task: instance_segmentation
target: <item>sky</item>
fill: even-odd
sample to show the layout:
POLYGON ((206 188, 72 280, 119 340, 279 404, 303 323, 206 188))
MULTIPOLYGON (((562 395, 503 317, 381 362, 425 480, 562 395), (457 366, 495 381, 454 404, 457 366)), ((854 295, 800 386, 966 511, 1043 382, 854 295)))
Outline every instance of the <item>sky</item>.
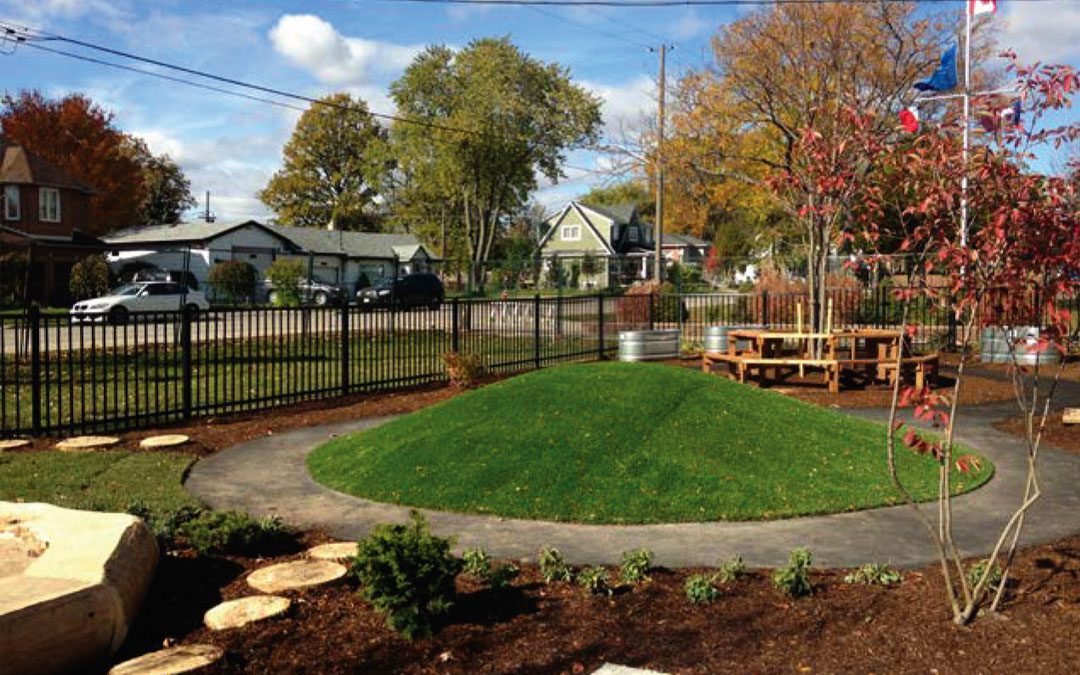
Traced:
MULTIPOLYGON (((459 48, 480 37, 506 36, 534 58, 566 66, 575 82, 602 97, 606 137, 616 139, 655 111, 657 55, 648 49, 664 43, 675 47, 668 61, 669 83, 688 68, 700 67, 708 58, 710 35, 748 10, 733 6, 652 8, 476 6, 408 3, 395 0, 250 1, 212 2, 206 0, 0 0, 0 19, 172 63, 315 97, 342 90, 363 98, 374 112, 394 113, 387 89, 423 47, 437 43, 459 48)), ((52 98, 79 91, 113 112, 118 128, 144 138, 155 153, 167 153, 182 166, 200 200, 211 191, 211 208, 220 219, 263 218, 271 215, 255 196, 281 164, 281 152, 301 112, 203 90, 18 46, 0 45, 0 86, 7 92, 34 87, 52 98)), ((1023 61, 1043 60, 1080 64, 1080 0, 1033 2, 1001 0, 993 23, 1002 33, 1001 44, 1014 47, 1023 61)), ((551 209, 612 177, 602 171, 611 159, 581 150, 568 156, 566 175, 557 185, 544 182, 534 198, 551 209)), ((87 52, 105 60, 122 61, 115 57, 87 52)))

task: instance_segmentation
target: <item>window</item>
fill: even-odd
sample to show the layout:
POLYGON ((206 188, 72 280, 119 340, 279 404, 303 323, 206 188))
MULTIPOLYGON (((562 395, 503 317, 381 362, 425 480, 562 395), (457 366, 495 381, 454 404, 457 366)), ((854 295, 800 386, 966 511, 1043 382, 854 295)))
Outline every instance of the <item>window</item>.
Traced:
POLYGON ((565 241, 578 241, 581 237, 581 229, 580 225, 564 225, 561 229, 561 239, 565 241))
POLYGON ((39 219, 44 222, 59 222, 61 217, 60 193, 58 189, 52 188, 41 188, 39 194, 39 219))
POLYGON ((18 185, 6 185, 4 188, 4 215, 6 220, 20 220, 20 191, 18 185))

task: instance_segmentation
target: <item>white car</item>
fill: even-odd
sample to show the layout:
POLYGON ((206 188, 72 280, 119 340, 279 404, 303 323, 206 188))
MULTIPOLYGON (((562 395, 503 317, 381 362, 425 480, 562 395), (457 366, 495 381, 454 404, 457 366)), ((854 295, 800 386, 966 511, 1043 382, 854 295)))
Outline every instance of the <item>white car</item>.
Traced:
POLYGON ((210 305, 202 292, 188 289, 181 284, 170 282, 133 282, 113 290, 109 295, 77 302, 70 312, 73 321, 97 321, 106 320, 114 324, 126 324, 131 314, 141 312, 174 312, 190 307, 193 313, 208 309, 210 305))

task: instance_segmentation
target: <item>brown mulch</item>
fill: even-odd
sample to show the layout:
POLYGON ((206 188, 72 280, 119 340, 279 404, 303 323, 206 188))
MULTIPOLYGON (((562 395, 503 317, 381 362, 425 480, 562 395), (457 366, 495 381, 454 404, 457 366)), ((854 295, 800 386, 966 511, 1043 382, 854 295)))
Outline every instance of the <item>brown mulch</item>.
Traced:
MULTIPOLYGON (((1062 421, 1061 411, 1050 413, 1043 432, 1042 442, 1080 455, 1080 425, 1065 425, 1062 421)), ((1026 426, 1022 416, 994 423, 995 428, 1015 435, 1022 438, 1026 436, 1026 426)))
MULTIPOLYGON (((433 637, 409 643, 395 635, 349 583, 294 594, 296 603, 288 616, 217 634, 201 626, 202 613, 221 600, 254 594, 243 581, 246 572, 279 559, 255 560, 237 557, 195 557, 187 553, 164 558, 153 588, 121 657, 129 657, 169 644, 214 643, 227 652, 216 673, 507 673, 532 674, 593 672, 604 661, 674 673, 1074 673, 1080 650, 1080 537, 1027 550, 1019 556, 1003 617, 983 616, 966 628, 951 623, 937 568, 906 572, 902 585, 888 588, 842 584, 843 571, 814 572, 815 595, 792 601, 772 588, 767 570, 724 586, 721 597, 708 606, 691 605, 683 597, 685 577, 701 570, 653 570, 652 581, 635 588, 620 588, 613 596, 587 596, 570 584, 543 585, 535 567, 527 564, 511 588, 495 592, 459 579, 460 597, 444 625, 433 637)), ((308 534, 306 546, 326 539, 319 534, 308 534)))

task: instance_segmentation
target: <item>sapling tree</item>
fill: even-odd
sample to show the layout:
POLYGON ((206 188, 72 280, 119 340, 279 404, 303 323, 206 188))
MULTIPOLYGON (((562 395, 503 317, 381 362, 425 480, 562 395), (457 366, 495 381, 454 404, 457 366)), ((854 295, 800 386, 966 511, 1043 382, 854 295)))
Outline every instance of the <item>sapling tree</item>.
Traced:
MULTIPOLYGON (((1023 107, 1023 124, 1006 124, 975 149, 966 163, 963 159, 955 125, 944 124, 888 151, 884 168, 866 189, 863 205, 869 239, 876 237, 873 214, 885 208, 885 194, 906 195, 909 201, 900 211, 907 234, 900 247, 916 260, 921 275, 910 275, 908 285, 895 291, 903 301, 923 297, 946 305, 956 318, 961 357, 953 387, 949 394, 901 386, 899 376, 894 387, 887 444, 888 470, 898 490, 927 529, 936 547, 954 622, 968 624, 987 603, 992 611, 998 608, 1006 583, 992 584, 995 568, 1007 579, 1027 513, 1041 496, 1037 462, 1042 434, 1064 363, 1059 365, 1053 379, 1040 378, 1040 366, 1020 367, 1011 341, 1012 376, 1018 407, 1025 421, 1026 476, 1023 497, 1003 524, 989 557, 974 575, 966 567, 953 535, 952 482, 956 473, 979 470, 977 457, 955 453, 954 436, 960 394, 975 334, 990 326, 1006 332, 1020 324, 1041 327, 1029 350, 1067 350, 1076 339, 1071 316, 1062 303, 1080 292, 1080 218, 1076 206, 1076 186, 1063 178, 1039 174, 1028 169, 1039 147, 1056 147, 1080 137, 1080 124, 1040 128, 1048 112, 1068 107, 1080 83, 1077 73, 1068 66, 1019 66, 1013 54, 1005 53, 1023 107), (932 457, 940 466, 936 520, 914 502, 896 470, 896 440, 912 451, 932 457), (900 416, 899 408, 913 407, 913 418, 940 428, 941 437, 929 437, 900 416), (957 216, 963 196, 969 199, 971 219, 967 241, 961 240, 957 216), (932 272, 948 281, 945 289, 926 284, 925 275, 932 272), (970 178, 966 196, 960 191, 963 176, 970 178)), ((976 109, 1001 110, 1001 100, 976 100, 976 109)), ((895 367, 901 368, 902 349, 895 367)))

